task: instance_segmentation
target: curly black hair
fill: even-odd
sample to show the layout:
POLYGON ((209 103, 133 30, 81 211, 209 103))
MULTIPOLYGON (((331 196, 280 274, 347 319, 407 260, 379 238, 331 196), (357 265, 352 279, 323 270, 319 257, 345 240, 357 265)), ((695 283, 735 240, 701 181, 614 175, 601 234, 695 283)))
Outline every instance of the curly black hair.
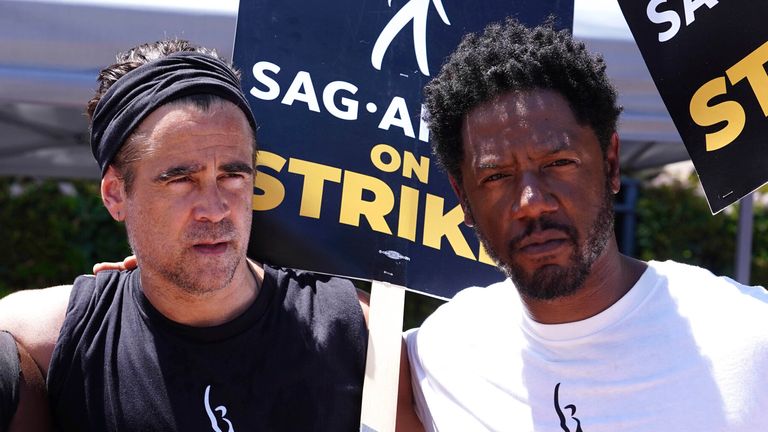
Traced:
POLYGON ((461 180, 460 166, 463 159, 463 145, 461 136, 462 120, 472 109, 504 93, 537 89, 550 89, 558 92, 566 98, 579 123, 591 126, 598 138, 604 155, 617 124, 621 108, 616 105, 617 93, 607 77, 602 56, 589 54, 583 43, 574 41, 567 30, 555 30, 553 17, 538 27, 530 28, 509 17, 504 23, 495 23, 487 26, 483 34, 468 34, 445 62, 439 74, 424 89, 427 110, 426 119, 430 128, 432 147, 439 163, 454 179, 461 180))

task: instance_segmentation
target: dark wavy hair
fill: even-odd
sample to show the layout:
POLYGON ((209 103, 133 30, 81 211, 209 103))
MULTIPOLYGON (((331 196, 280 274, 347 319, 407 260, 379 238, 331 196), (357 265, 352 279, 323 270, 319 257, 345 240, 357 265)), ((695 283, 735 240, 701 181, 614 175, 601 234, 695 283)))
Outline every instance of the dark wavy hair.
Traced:
POLYGON ((460 166, 463 160, 462 121, 472 109, 502 94, 535 89, 552 89, 565 97, 580 124, 591 126, 598 138, 604 155, 617 124, 621 108, 616 105, 617 93, 605 74, 605 65, 601 56, 588 53, 583 43, 574 41, 567 30, 555 30, 553 17, 541 26, 530 28, 509 17, 504 23, 495 23, 487 26, 483 34, 468 34, 445 62, 438 76, 425 86, 424 90, 427 109, 426 119, 429 124, 433 151, 442 167, 455 179, 462 180, 460 166))

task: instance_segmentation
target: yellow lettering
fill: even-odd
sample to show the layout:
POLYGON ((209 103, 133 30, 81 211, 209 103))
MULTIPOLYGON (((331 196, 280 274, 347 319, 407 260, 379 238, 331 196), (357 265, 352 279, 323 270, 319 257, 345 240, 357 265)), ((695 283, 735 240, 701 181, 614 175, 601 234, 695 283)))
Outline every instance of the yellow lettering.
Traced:
POLYGON ((459 227, 464 222, 464 214, 459 204, 447 213, 443 214, 444 204, 444 199, 440 197, 429 194, 427 194, 425 210, 423 245, 440 250, 442 237, 445 236, 455 253, 460 256, 470 259, 476 260, 464 236, 459 227))
POLYGON ((707 103, 713 98, 726 93, 726 82, 724 77, 718 77, 702 85, 691 98, 689 109, 691 117, 695 123, 701 126, 710 126, 724 121, 728 124, 720 130, 716 132, 705 134, 706 151, 713 151, 723 148, 735 140, 743 130, 746 120, 746 115, 741 105, 734 101, 727 101, 711 106, 707 103))
POLYGON ((336 183, 341 182, 342 171, 341 169, 299 159, 291 158, 289 164, 288 171, 292 173, 304 176, 303 188, 301 197, 300 214, 302 216, 319 219, 321 210, 322 200, 325 182, 330 181, 336 183))
MULTIPOLYGON (((278 179, 274 177, 259 171, 254 178, 254 195, 252 199, 252 206, 254 211, 266 211, 271 210, 279 206, 282 202, 285 196, 285 189, 282 183, 278 179), (257 193, 256 189, 260 189, 261 193, 257 193)), ((286 162, 286 159, 276 154, 267 151, 259 150, 258 165, 270 168, 278 172, 282 170, 286 162)))
POLYGON ((399 154, 395 148, 386 144, 379 144, 374 146, 370 155, 373 165, 380 170, 389 173, 396 171, 401 166, 401 159, 399 154), (388 154, 390 158, 390 162, 385 162, 382 158, 383 154, 388 154))
POLYGON ((416 161, 415 155, 406 151, 403 158, 403 176, 411 179, 414 173, 421 183, 426 184, 428 183, 429 167, 429 159, 423 156, 420 157, 420 161, 416 161))
POLYGON ((768 117, 768 74, 765 69, 764 65, 768 60, 768 41, 726 71, 731 83, 735 84, 746 77, 762 109, 765 116, 768 117))
POLYGON ((416 234, 419 199, 419 190, 405 186, 401 186, 398 226, 398 237, 407 239, 416 242, 416 234))
POLYGON ((391 235, 393 233, 388 226, 384 217, 391 212, 394 207, 394 194, 387 184, 380 179, 350 171, 345 171, 343 184, 339 223, 355 226, 359 226, 361 215, 365 216, 373 230, 379 232, 391 235), (375 198, 371 201, 363 200, 363 194, 365 190, 372 192, 375 198))

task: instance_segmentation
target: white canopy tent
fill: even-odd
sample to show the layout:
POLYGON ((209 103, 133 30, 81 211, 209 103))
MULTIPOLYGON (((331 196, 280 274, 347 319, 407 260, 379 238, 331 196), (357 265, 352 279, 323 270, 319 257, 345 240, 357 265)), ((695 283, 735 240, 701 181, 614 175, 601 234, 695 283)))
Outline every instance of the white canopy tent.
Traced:
POLYGON ((98 178, 98 170, 88 147, 87 123, 83 113, 86 102, 92 95, 98 70, 113 62, 117 52, 146 41, 176 36, 193 40, 207 46, 220 48, 225 56, 231 58, 236 22, 237 1, 215 1, 217 8, 194 7, 166 1, 164 7, 141 5, 137 2, 91 1, 61 1, 3 0, 0 4, 0 175, 75 178, 98 178))
MULTIPOLYGON (((226 57, 231 58, 236 24, 237 0, 185 2, 180 0, 146 1, 112 0, 3 0, 0 4, 0 175, 47 177, 75 177, 96 178, 98 173, 87 144, 87 126, 82 111, 93 90, 98 70, 113 61, 116 52, 146 41, 176 36, 219 49, 226 57)), ((618 87, 624 112, 620 126, 623 146, 623 163, 625 170, 635 170, 687 159, 687 154, 651 79, 614 0, 576 0, 574 33, 592 49, 605 55, 610 75, 618 87)))

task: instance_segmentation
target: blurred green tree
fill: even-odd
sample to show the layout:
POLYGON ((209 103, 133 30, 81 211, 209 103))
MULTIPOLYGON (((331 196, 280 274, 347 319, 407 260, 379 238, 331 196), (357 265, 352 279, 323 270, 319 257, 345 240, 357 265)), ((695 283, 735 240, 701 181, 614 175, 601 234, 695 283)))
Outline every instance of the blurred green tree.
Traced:
POLYGON ((121 259, 130 253, 124 228, 110 217, 101 202, 98 182, 81 180, 62 182, 51 180, 42 181, 38 180, 0 178, 0 294, 19 289, 37 288, 72 282, 77 275, 90 272, 93 264, 100 261, 121 259))
MULTIPOLYGON (((733 206, 713 216, 705 199, 699 191, 698 181, 694 177, 684 181, 677 181, 654 187, 647 186, 642 188, 637 206, 638 224, 636 232, 637 257, 644 260, 665 260, 670 259, 707 268, 715 274, 733 277, 737 230, 738 226, 738 206, 733 206)), ((765 206, 758 201, 754 207, 754 219, 751 273, 751 283, 765 286, 768 281, 768 217, 765 206)))
MULTIPOLYGON (((92 265, 97 262, 118 260, 130 253, 124 229, 119 223, 113 221, 102 205, 97 181, 61 181, 0 178, 0 298, 13 290, 42 287, 71 282, 79 274, 90 273, 92 265)), ((698 180, 692 178, 659 186, 643 186, 637 206, 636 255, 639 259, 674 260, 706 267, 716 274, 732 276, 738 213, 734 207, 712 217, 705 200, 698 191, 698 180)), ((768 213, 765 206, 758 202, 755 206, 754 235, 752 261, 752 283, 766 286, 768 282, 768 213)), ((404 329, 418 326, 442 301, 417 294, 407 293, 404 329)))

